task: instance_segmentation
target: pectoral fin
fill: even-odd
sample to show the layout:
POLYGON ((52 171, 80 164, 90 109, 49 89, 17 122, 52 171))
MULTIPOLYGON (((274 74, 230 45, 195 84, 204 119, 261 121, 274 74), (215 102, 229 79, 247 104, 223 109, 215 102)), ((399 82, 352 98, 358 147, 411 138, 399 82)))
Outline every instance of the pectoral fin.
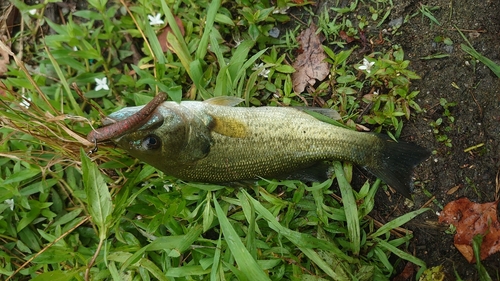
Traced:
POLYGON ((212 131, 225 136, 235 138, 243 138, 247 136, 247 128, 245 124, 235 118, 225 117, 213 117, 210 130, 212 131))

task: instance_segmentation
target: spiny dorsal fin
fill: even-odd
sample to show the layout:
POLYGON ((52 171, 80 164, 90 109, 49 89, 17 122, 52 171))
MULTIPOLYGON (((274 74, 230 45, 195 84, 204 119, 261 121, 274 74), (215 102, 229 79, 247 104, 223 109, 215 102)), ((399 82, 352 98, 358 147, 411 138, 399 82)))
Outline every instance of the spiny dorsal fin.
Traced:
POLYGON ((211 105, 230 106, 235 106, 244 101, 244 99, 232 96, 217 96, 219 97, 214 97, 204 101, 204 103, 213 104, 211 105))

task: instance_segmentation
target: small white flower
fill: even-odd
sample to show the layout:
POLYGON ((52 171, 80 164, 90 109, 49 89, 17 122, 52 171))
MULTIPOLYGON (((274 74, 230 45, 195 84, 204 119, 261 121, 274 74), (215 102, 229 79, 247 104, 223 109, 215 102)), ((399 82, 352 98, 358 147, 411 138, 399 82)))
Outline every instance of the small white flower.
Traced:
POLYGON ((284 7, 282 8, 278 8, 274 9, 272 13, 275 14, 287 14, 287 12, 289 8, 290 7, 284 7))
POLYGON ((374 64, 376 62, 369 62, 365 57, 363 60, 363 65, 359 66, 358 69, 361 70, 366 70, 367 73, 370 73, 371 72, 371 68, 374 64))
POLYGON ((170 192, 171 188, 173 188, 173 185, 171 184, 164 184, 163 187, 164 188, 166 192, 170 192))
POLYGON ((78 51, 78 49, 75 45, 73 48, 74 51, 78 51))
POLYGON ((156 14, 155 16, 149 15, 148 16, 149 21, 150 21, 149 23, 151 26, 156 25, 160 25, 164 24, 164 22, 161 18, 161 14, 156 14))
POLYGON ((31 98, 27 97, 23 95, 23 97, 22 95, 23 100, 24 101, 20 102, 20 106, 25 107, 23 108, 29 109, 30 103, 31 102, 31 98))
POLYGON ((259 63, 261 64, 255 64, 253 68, 252 69, 252 70, 256 70, 261 69, 260 73, 258 75, 263 77, 268 78, 268 76, 270 72, 270 70, 263 67, 263 63, 259 63))
POLYGON ((14 208, 14 199, 7 199, 4 201, 5 205, 6 203, 12 212, 14 208))
POLYGON ((379 96, 379 90, 375 90, 373 93, 373 95, 377 96, 378 94, 379 96))
POLYGON ((27 12, 31 15, 34 16, 36 14, 37 10, 38 9, 31 9, 27 12))
POLYGON ((97 78, 95 78, 96 85, 95 90, 95 91, 104 90, 109 90, 109 88, 107 84, 107 77, 105 77, 101 79, 97 78))

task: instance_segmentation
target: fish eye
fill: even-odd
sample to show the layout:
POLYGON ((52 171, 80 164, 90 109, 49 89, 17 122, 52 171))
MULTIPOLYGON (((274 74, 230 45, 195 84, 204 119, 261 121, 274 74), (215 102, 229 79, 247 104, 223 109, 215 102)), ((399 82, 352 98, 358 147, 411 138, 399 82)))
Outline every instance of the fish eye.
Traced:
POLYGON ((149 135, 145 137, 142 142, 142 147, 148 150, 154 150, 158 149, 161 145, 161 140, 158 136, 154 135, 149 135))

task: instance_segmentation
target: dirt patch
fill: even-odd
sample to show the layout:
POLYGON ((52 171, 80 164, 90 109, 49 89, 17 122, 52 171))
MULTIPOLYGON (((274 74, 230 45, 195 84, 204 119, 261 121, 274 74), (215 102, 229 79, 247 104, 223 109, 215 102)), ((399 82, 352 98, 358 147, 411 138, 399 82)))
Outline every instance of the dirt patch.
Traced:
MULTIPOLYGON (((476 61, 461 49, 460 44, 466 43, 457 30, 461 29, 476 50, 496 63, 500 65, 500 4, 496 1, 453 1, 437 0, 422 4, 439 8, 431 12, 442 25, 432 24, 430 20, 420 14, 412 18, 402 26, 401 33, 392 39, 392 44, 401 45, 411 63, 409 67, 423 78, 411 84, 422 92, 418 95, 418 103, 427 112, 416 116, 406 126, 403 133, 403 138, 413 139, 418 143, 436 152, 416 170, 416 176, 422 183, 415 191, 415 208, 420 206, 430 198, 423 193, 422 187, 437 198, 431 206, 435 211, 440 211, 438 204, 442 205, 461 197, 467 197, 476 202, 490 202, 495 200, 496 180, 500 167, 500 79, 485 65, 476 61), (446 133, 452 147, 447 146, 437 140, 429 123, 443 117, 442 129, 448 125, 450 129, 446 133), (441 97, 457 105, 449 108, 455 122, 449 122, 444 116, 444 109, 440 104, 441 97), (447 54, 447 58, 424 60, 420 58, 438 53, 447 54), (452 44, 448 45, 435 40, 438 36, 451 39, 452 44), (458 186, 458 190, 449 196, 447 191, 458 186), (467 152, 463 152, 469 147, 480 146, 467 152)), ((477 271, 474 265, 467 262, 453 246, 453 237, 435 225, 438 216, 428 213, 413 220, 409 228, 413 230, 415 238, 413 242, 416 256, 424 260, 428 266, 445 265, 448 279, 454 280, 454 268, 463 280, 478 280, 477 271)), ((379 194, 377 212, 383 217, 389 214, 393 216, 401 215, 409 210, 400 198, 388 203, 385 194, 379 194)), ((394 1, 407 3, 398 4, 391 16, 393 20, 417 13, 422 3, 417 1, 394 1)), ((500 259, 500 254, 494 254, 483 263, 492 276, 496 276, 500 259)))
MULTIPOLYGON (((433 151, 433 155, 416 169, 415 175, 417 180, 414 197, 414 207, 407 207, 402 197, 388 198, 382 191, 377 194, 377 207, 372 215, 384 222, 420 207, 434 195, 436 199, 429 206, 438 213, 446 203, 464 196, 475 202, 481 203, 495 201, 500 170, 500 86, 500 79, 487 67, 462 50, 461 44, 467 44, 457 29, 461 31, 479 53, 500 65, 500 4, 496 1, 459 1, 438 0, 425 2, 413 1, 396 1, 390 17, 379 28, 369 27, 365 30, 367 38, 377 38, 380 32, 391 28, 391 24, 404 23, 395 36, 385 35, 390 40, 389 44, 402 46, 407 59, 411 61, 410 68, 423 78, 412 82, 412 87, 421 91, 416 100, 425 112, 414 116, 404 127, 402 139, 413 141, 433 151), (419 12, 423 5, 429 8, 440 26, 419 12), (438 129, 452 147, 446 145, 446 141, 439 141, 433 129, 438 129), (441 103, 443 98, 450 105, 447 113, 441 103), (424 59, 437 53, 444 56, 438 59, 424 59), (439 126, 430 124, 440 118, 442 122, 439 126), (451 194, 447 194, 453 188, 457 189, 451 194), (454 118, 453 123, 448 116, 454 118)), ((429 212, 408 223, 407 227, 415 232, 411 247, 416 256, 424 260, 429 267, 443 265, 447 274, 445 280, 455 280, 455 271, 464 280, 479 280, 475 265, 467 262, 453 245, 453 236, 444 232, 446 228, 437 224, 437 215, 429 212)), ((485 268, 493 276, 497 276, 500 254, 495 254, 484 261, 485 268)), ((316 9, 317 13, 336 5, 336 1, 319 1, 316 9)), ((368 10, 361 7, 358 12, 362 16, 368 10)), ((343 6, 349 6, 348 1, 341 1, 343 6)))

